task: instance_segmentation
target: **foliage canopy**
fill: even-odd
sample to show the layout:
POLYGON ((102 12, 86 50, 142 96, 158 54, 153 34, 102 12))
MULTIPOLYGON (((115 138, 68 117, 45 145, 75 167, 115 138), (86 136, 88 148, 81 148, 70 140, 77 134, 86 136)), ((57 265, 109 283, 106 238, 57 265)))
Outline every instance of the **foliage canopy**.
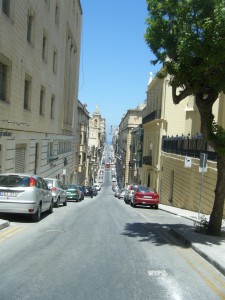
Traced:
POLYGON ((149 16, 146 20, 148 26, 146 31, 145 38, 146 42, 153 52, 157 59, 151 62, 155 64, 158 62, 162 63, 164 68, 159 75, 164 77, 167 73, 172 75, 170 85, 178 87, 185 87, 186 91, 186 96, 200 92, 206 92, 212 88, 217 92, 225 91, 225 0, 147 0, 149 16))

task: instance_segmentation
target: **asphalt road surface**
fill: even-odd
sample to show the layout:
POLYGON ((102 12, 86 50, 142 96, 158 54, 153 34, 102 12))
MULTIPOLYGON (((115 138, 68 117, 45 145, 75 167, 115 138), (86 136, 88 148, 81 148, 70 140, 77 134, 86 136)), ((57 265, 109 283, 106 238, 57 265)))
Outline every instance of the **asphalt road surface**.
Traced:
POLYGON ((225 299, 225 281, 224 277, 192 250, 181 244, 169 231, 169 227, 174 225, 179 226, 179 222, 189 222, 178 217, 159 210, 144 208, 133 208, 125 204, 123 200, 115 198, 111 187, 110 170, 105 175, 104 185, 98 195, 92 199, 88 198, 79 203, 69 202, 67 207, 55 208, 52 215, 44 215, 40 223, 32 223, 29 218, 21 216, 0 216, 6 218, 10 221, 10 227, 0 231, 0 300, 39 300, 111 300, 186 299, 225 299))

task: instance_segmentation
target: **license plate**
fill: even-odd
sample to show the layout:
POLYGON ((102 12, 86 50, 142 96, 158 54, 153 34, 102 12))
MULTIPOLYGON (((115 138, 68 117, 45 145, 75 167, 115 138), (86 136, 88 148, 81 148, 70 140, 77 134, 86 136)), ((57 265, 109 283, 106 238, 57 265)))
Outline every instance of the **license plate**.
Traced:
POLYGON ((144 196, 144 198, 152 199, 152 196, 144 196))
POLYGON ((0 196, 6 196, 13 197, 17 197, 18 195, 18 193, 16 192, 0 192, 0 196))

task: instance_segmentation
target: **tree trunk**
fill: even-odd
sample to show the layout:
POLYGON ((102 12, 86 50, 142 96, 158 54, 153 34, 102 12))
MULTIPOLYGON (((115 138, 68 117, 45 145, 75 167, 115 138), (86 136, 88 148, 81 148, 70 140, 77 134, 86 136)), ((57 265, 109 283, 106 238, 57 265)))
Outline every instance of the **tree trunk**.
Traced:
POLYGON ((215 192, 215 198, 212 212, 210 216, 209 226, 208 229, 208 234, 219 236, 221 233, 221 229, 223 217, 223 212, 225 196, 225 156, 219 156, 218 154, 217 159, 217 180, 215 192))
POLYGON ((205 100, 202 94, 196 94, 196 104, 198 108, 200 114, 201 120, 201 129, 202 133, 210 146, 214 149, 217 154, 217 178, 216 185, 214 202, 213 209, 211 213, 210 218, 208 230, 208 234, 220 236, 221 232, 221 228, 223 216, 223 211, 225 196, 225 155, 219 154, 217 150, 221 147, 216 137, 213 132, 212 125, 214 118, 212 111, 212 107, 218 96, 218 94, 212 91, 205 100))

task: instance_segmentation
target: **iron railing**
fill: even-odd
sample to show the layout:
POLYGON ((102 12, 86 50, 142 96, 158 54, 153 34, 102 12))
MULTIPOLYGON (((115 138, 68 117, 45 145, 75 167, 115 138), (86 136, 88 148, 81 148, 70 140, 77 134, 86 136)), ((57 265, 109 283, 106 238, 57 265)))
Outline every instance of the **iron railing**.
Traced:
POLYGON ((200 135, 195 135, 197 136, 189 137, 190 136, 184 137, 185 136, 177 137, 163 137, 162 140, 162 151, 169 153, 173 153, 185 156, 195 157, 196 158, 200 158, 200 154, 203 153, 207 153, 208 155, 208 160, 216 161, 217 160, 217 156, 214 150, 210 147, 205 139, 200 135))
POLYGON ((149 122, 154 120, 162 118, 161 117, 161 110, 156 110, 150 113, 144 117, 142 123, 145 124, 149 122))

